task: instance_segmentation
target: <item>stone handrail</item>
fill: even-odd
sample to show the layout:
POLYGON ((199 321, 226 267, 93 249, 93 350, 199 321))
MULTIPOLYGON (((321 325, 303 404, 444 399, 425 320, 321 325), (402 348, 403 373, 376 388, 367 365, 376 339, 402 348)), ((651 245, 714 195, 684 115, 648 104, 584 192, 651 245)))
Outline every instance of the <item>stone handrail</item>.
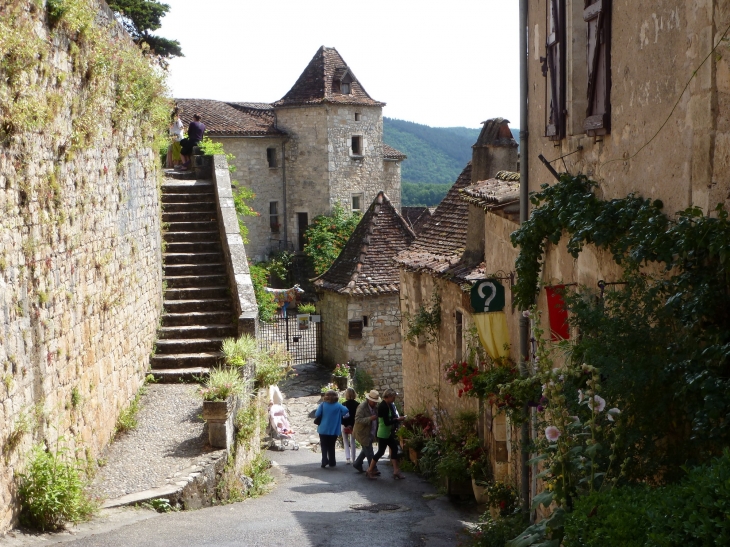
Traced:
POLYGON ((248 265, 247 257, 243 242, 240 234, 238 220, 234 204, 230 175, 225 155, 214 155, 212 159, 211 177, 215 190, 218 212, 218 222, 229 281, 230 288, 236 314, 238 335, 247 334, 257 337, 258 329, 258 308, 248 265))

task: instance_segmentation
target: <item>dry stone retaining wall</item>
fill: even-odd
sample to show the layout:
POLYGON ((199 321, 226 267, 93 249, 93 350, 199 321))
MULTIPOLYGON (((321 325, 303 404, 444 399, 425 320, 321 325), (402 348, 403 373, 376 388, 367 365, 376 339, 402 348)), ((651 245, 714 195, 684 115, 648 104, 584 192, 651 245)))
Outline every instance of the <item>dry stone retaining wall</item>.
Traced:
MULTIPOLYGON (((93 117, 95 139, 70 151, 79 128, 73 124, 85 97, 84 76, 72 69, 83 53, 69 46, 69 39, 50 32, 37 1, 16 9, 25 20, 35 20, 32 29, 51 45, 51 55, 41 60, 29 76, 35 89, 59 97, 52 122, 38 130, 6 134, 0 145, 0 387, 0 526, 0 533, 9 527, 17 516, 16 478, 33 443, 44 442, 53 449, 61 436, 71 452, 92 462, 112 437, 120 411, 129 404, 143 380, 161 311, 161 253, 158 161, 149 144, 143 146, 133 131, 116 131, 109 115, 93 117)), ((100 103, 107 113, 114 107, 114 90, 110 88, 100 103)), ((106 6, 96 6, 108 24, 110 15, 106 6)), ((134 48, 130 40, 122 38, 115 47, 134 48)))

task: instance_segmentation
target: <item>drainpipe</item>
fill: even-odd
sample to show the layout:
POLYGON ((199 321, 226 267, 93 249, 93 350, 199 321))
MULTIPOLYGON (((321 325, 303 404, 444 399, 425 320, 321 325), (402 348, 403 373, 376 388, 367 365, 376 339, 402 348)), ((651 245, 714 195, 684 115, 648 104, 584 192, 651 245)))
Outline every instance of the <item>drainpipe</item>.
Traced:
MULTIPOLYGON (((282 208, 284 236, 284 250, 289 251, 288 241, 287 195, 286 166, 286 159, 285 146, 288 139, 285 136, 282 140, 282 159, 281 163, 282 171, 282 176, 283 192, 282 196, 283 200, 282 208)), ((276 111, 274 108, 274 115, 275 121, 274 126, 278 131, 278 116, 276 111)))
MULTIPOLYGON (((527 30, 528 20, 528 0, 519 0, 519 22, 520 90, 520 223, 527 222, 529 214, 528 127, 528 36, 527 30)), ((529 409, 526 405, 523 411, 525 420, 521 428, 521 448, 520 452, 521 468, 520 494, 523 501, 523 510, 530 511, 530 480, 529 455, 527 448, 530 441, 529 419, 529 409)), ((524 378, 529 375, 528 365, 529 359, 529 319, 521 314, 519 320, 520 372, 524 378)))

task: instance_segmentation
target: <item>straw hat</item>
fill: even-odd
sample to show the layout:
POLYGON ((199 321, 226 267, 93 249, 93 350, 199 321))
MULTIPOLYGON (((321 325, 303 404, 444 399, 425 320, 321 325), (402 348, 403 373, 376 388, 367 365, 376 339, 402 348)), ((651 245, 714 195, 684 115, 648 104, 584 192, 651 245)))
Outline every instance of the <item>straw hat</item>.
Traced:
POLYGON ((366 395, 366 399, 377 403, 381 402, 381 399, 378 391, 373 389, 366 395))

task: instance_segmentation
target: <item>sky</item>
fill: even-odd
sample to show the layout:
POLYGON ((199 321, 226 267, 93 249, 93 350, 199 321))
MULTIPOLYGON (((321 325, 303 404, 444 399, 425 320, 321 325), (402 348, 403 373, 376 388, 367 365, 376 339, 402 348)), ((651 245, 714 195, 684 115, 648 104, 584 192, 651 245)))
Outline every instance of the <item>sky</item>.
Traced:
POLYGON ((158 34, 179 40, 185 57, 173 59, 170 65, 169 85, 175 98, 203 98, 234 101, 272 102, 282 97, 292 86, 321 45, 335 47, 372 98, 387 103, 383 111, 384 116, 440 127, 458 126, 479 127, 483 120, 500 116, 509 119, 512 127, 517 127, 519 114, 518 0, 387 0, 320 2, 309 0, 165 0, 171 7, 158 34))

